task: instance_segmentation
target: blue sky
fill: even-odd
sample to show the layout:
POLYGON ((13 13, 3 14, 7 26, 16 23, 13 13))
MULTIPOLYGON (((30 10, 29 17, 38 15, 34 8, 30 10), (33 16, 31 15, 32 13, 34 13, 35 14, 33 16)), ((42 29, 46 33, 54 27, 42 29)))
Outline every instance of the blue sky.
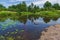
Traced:
POLYGON ((48 1, 52 3, 53 4, 58 2, 60 5, 60 0, 0 0, 0 4, 2 4, 7 7, 11 5, 15 5, 23 1, 24 1, 28 4, 26 5, 31 5, 29 4, 34 3, 34 5, 39 5, 41 8, 45 2, 48 1))

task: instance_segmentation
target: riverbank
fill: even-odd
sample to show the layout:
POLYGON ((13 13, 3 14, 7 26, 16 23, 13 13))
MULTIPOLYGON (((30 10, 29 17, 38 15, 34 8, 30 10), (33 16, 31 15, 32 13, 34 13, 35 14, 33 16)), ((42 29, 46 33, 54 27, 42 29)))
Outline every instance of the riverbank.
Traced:
POLYGON ((30 12, 18 12, 6 11, 0 11, 0 15, 3 16, 1 15, 9 16, 15 16, 13 15, 17 16, 19 15, 22 16, 27 16, 32 15, 36 15, 44 17, 56 17, 54 16, 59 17, 60 17, 60 11, 58 10, 56 11, 42 11, 34 13, 30 12), (9 14, 10 14, 11 15, 9 15, 9 14))
POLYGON ((40 17, 52 19, 58 19, 60 16, 60 11, 42 11, 34 13, 28 12, 17 12, 5 11, 0 11, 0 21, 1 19, 6 20, 4 19, 8 18, 16 20, 23 18, 33 18, 34 16, 35 19, 40 17))
POLYGON ((41 38, 38 40, 60 40, 60 24, 52 26, 51 25, 48 29, 47 27, 46 30, 42 32, 41 38))

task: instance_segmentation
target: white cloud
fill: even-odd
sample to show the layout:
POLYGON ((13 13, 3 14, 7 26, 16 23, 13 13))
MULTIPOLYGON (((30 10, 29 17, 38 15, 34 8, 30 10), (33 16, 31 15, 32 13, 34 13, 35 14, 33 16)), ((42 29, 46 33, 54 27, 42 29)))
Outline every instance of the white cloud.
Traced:
POLYGON ((32 3, 34 3, 34 5, 40 5, 42 7, 45 2, 48 1, 52 3, 52 4, 56 3, 60 3, 60 0, 40 0, 32 3))
POLYGON ((22 1, 27 1, 25 0, 9 0, 9 2, 13 2, 22 1))
POLYGON ((58 1, 56 0, 38 0, 40 1, 32 2, 36 5, 43 4, 47 1, 51 2, 52 3, 56 3, 58 1))
POLYGON ((8 0, 8 1, 0 2, 2 4, 4 5, 5 4, 5 5, 13 5, 12 3, 16 4, 23 1, 26 1, 27 2, 27 5, 30 5, 33 1, 34 5, 39 5, 41 8, 45 2, 48 1, 51 2, 53 4, 58 2, 60 4, 60 0, 8 0), (13 2, 11 3, 11 2, 13 2), (15 2, 17 2, 15 3, 15 2))
POLYGON ((34 1, 32 0, 8 0, 11 2, 23 1, 34 1))

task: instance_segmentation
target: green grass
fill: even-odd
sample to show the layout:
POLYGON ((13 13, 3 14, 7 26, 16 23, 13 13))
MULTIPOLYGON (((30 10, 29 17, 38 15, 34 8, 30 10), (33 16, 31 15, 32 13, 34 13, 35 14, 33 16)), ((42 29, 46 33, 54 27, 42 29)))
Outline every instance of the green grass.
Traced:
POLYGON ((42 11, 34 13, 28 12, 17 12, 5 11, 0 11, 0 22, 3 18, 4 21, 6 18, 15 19, 13 20, 17 19, 20 19, 28 17, 26 16, 31 17, 44 17, 55 18, 59 18, 60 16, 60 10, 56 10, 54 11, 42 11))
POLYGON ((36 16, 37 14, 43 17, 60 17, 60 12, 58 11, 40 11, 42 12, 38 12, 37 11, 36 16))

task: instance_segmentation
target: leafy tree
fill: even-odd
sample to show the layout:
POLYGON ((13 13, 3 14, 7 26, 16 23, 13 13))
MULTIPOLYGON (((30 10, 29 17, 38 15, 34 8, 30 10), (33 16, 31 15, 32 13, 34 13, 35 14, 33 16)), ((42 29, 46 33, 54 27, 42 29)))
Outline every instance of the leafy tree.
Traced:
POLYGON ((27 6, 25 2, 21 2, 23 3, 20 3, 16 5, 9 6, 8 9, 9 11, 13 11, 22 12, 26 12, 27 10, 27 6))
POLYGON ((27 6, 25 2, 22 2, 21 7, 22 12, 23 11, 27 11, 27 6))
POLYGON ((25 2, 21 2, 23 3, 17 4, 17 7, 18 11, 25 12, 27 11, 27 6, 25 2))
POLYGON ((21 13, 21 3, 20 3, 16 5, 16 8, 18 9, 18 13, 20 11, 21 13))
POLYGON ((9 11, 13 11, 22 12, 28 12, 26 11, 31 12, 35 12, 39 11, 39 6, 37 6, 32 3, 30 4, 32 5, 27 6, 25 2, 23 0, 23 2, 16 5, 9 6, 8 9, 9 11))
POLYGON ((35 4, 34 9, 34 13, 37 12, 41 11, 40 10, 39 6, 36 6, 35 4))
POLYGON ((5 10, 6 10, 6 7, 1 4, 0 5, 0 11, 5 10))
POLYGON ((48 1, 46 1, 43 7, 47 10, 51 8, 52 6, 52 4, 48 1))
POLYGON ((32 4, 28 6, 28 11, 31 12, 35 13, 36 12, 40 11, 40 10, 39 6, 37 6, 32 3, 30 3, 32 4))
MULTIPOLYGON (((40 9, 39 6, 37 6, 32 3, 30 4, 32 5, 27 6, 27 5, 23 0, 23 2, 16 5, 9 6, 8 9, 10 11, 17 11, 18 13, 21 12, 28 12, 26 11, 30 12, 34 12, 33 13, 46 10, 53 10, 54 11, 56 9, 60 9, 60 5, 57 3, 52 6, 52 4, 48 1, 47 0, 43 6, 44 7, 40 9)), ((0 5, 0 9, 3 8, 3 9, 6 8, 2 5, 0 5)))
POLYGON ((28 12, 31 12, 31 5, 29 5, 28 8, 28 12))
POLYGON ((60 9, 60 5, 57 3, 55 3, 52 7, 56 9, 60 9))
POLYGON ((34 4, 32 2, 31 5, 28 6, 28 10, 29 12, 33 12, 34 10, 34 4))
POLYGON ((8 9, 10 11, 17 11, 16 6, 17 5, 11 5, 13 6, 9 6, 8 9))

